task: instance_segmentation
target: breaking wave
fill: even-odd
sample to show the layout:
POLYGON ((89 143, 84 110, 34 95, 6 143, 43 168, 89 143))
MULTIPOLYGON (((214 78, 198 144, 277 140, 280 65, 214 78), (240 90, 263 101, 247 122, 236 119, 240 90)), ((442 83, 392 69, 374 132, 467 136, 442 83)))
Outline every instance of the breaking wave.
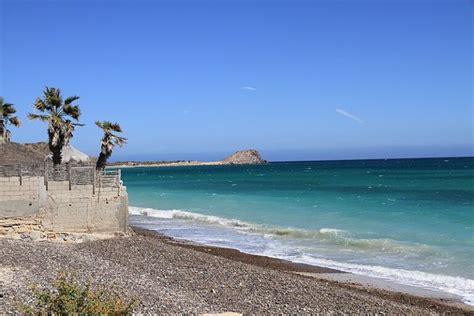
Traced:
POLYGON ((347 231, 329 228, 323 228, 313 231, 303 229, 293 228, 273 227, 265 225, 250 223, 235 219, 230 219, 209 215, 180 210, 160 210, 149 208, 130 207, 129 212, 134 215, 139 215, 165 219, 173 219, 188 220, 205 224, 211 224, 224 226, 235 229, 241 232, 262 235, 268 238, 280 238, 303 239, 317 240, 318 243, 333 244, 342 247, 356 250, 379 251, 387 253, 409 255, 421 255, 419 254, 431 255, 435 254, 435 250, 428 245, 418 244, 410 244, 388 239, 362 239, 352 238, 347 231))
POLYGON ((339 270, 365 276, 380 278, 402 284, 450 293, 462 297, 463 302, 469 305, 474 305, 474 280, 453 276, 441 275, 418 271, 390 268, 380 266, 376 266, 348 263, 343 263, 330 260, 312 257, 308 255, 303 255, 294 261, 318 266, 322 266, 339 270))
MULTIPOLYGON (((264 225, 250 223, 235 219, 231 219, 180 210, 160 210, 151 208, 129 207, 129 214, 138 215, 160 219, 168 219, 187 220, 204 224, 218 225, 238 230, 240 232, 250 234, 257 234, 269 238, 309 239, 321 243, 332 244, 346 248, 358 250, 378 251, 390 254, 399 254, 436 255, 436 251, 427 245, 419 244, 410 244, 388 239, 361 239, 351 238, 350 233, 343 230, 328 228, 323 228, 313 231, 294 228, 272 227, 264 225)), ((366 276, 381 278, 403 284, 441 291, 461 296, 466 304, 474 305, 474 280, 458 277, 415 271, 360 264, 339 262, 320 258, 316 258, 306 254, 290 257, 280 257, 283 259, 327 267, 366 276)))

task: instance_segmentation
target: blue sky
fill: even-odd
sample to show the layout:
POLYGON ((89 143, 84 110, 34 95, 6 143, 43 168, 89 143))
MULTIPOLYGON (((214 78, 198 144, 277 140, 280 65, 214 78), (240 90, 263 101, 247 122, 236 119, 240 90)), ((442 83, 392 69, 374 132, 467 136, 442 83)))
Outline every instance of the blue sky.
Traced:
MULTIPOLYGON (((16 105, 20 116, 24 118, 45 86, 60 87, 65 95, 79 95, 85 126, 77 130, 73 145, 90 154, 97 154, 101 132, 92 124, 96 120, 113 120, 121 124, 130 143, 114 153, 114 159, 218 159, 238 149, 257 148, 270 160, 299 160, 472 155, 473 141, 473 23, 473 2, 468 0, 354 1, 216 1, 82 1, 0 0, 0 95, 16 105)), ((46 137, 45 124, 24 120, 23 128, 14 131, 13 141, 21 142, 43 141, 46 137)))

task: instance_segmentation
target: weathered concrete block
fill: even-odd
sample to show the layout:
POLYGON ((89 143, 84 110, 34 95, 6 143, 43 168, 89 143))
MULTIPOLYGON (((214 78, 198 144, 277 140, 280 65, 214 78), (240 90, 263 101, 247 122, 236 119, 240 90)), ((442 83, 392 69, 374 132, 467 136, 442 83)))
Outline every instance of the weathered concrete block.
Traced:
POLYGON ((13 200, 8 201, 3 201, 0 204, 0 214, 4 217, 15 217, 30 216, 39 212, 39 204, 37 200, 27 200, 19 199, 13 200))
POLYGON ((69 182, 67 181, 49 181, 48 184, 48 190, 56 191, 65 190, 69 190, 69 182))
POLYGON ((69 181, 49 181, 47 191, 43 176, 36 177, 26 176, 22 177, 20 186, 20 177, 0 177, 0 217, 28 216, 42 214, 41 221, 45 228, 58 231, 69 231, 73 232, 93 230, 103 232, 126 231, 128 223, 128 202, 125 190, 106 184, 101 188, 96 188, 94 195, 92 184, 78 185, 72 185, 70 190, 69 181))
POLYGON ((92 191, 93 187, 93 185, 72 185, 72 190, 81 190, 92 191))

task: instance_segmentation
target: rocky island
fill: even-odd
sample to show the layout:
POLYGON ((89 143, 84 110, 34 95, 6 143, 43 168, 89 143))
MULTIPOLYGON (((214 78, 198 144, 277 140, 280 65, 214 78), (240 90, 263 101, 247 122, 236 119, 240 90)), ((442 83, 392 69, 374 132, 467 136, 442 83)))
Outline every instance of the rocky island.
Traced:
POLYGON ((221 161, 221 164, 264 164, 268 161, 262 159, 258 151, 256 150, 250 149, 252 150, 243 150, 235 152, 235 153, 221 161))
POLYGON ((202 166, 217 165, 247 165, 265 164, 268 162, 263 159, 258 151, 254 149, 247 150, 241 150, 236 152, 222 160, 218 161, 209 162, 205 162, 193 160, 163 161, 146 161, 142 162, 130 161, 122 161, 116 162, 109 164, 110 167, 117 168, 140 167, 149 167, 182 166, 197 166, 204 165, 202 166))

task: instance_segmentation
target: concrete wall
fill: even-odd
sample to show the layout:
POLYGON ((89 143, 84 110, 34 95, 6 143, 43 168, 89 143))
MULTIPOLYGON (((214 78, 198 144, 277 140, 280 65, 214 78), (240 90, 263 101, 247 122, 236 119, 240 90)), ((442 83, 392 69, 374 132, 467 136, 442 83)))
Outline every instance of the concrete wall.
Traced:
POLYGON ((44 179, 41 177, 14 177, 0 177, 0 217, 15 217, 30 216, 37 213, 41 207, 46 205, 46 192, 44 184, 44 179))
POLYGON ((40 220, 43 229, 47 231, 66 232, 125 232, 128 225, 128 201, 126 189, 123 185, 111 185, 102 187, 89 184, 72 184, 68 181, 45 181, 44 177, 39 176, 29 177, 13 177, 0 177, 0 219, 8 219, 17 220, 22 218, 40 220))

